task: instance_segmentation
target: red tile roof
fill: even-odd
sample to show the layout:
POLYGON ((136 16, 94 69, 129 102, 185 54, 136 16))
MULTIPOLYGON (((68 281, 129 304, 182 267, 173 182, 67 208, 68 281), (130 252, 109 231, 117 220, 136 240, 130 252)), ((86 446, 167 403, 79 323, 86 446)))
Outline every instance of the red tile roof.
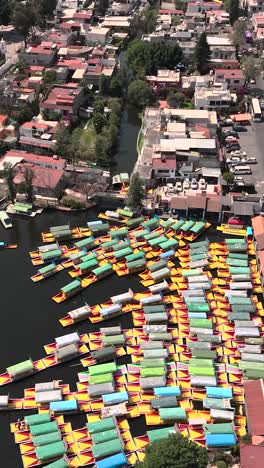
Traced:
POLYGON ((4 157, 6 156, 11 157, 23 157, 24 161, 32 163, 36 165, 39 164, 46 164, 59 166, 63 166, 66 164, 66 160, 62 158, 54 159, 53 158, 49 156, 45 156, 27 152, 28 151, 16 150, 10 150, 8 151, 7 151, 4 157))
POLYGON ((23 164, 22 166, 20 164, 15 167, 19 169, 14 178, 14 184, 18 184, 24 181, 24 170, 27 166, 31 168, 33 172, 33 179, 32 183, 33 187, 52 189, 56 188, 62 177, 65 171, 61 170, 53 169, 48 169, 36 166, 28 165, 23 164))
POLYGON ((7 122, 8 118, 8 115, 0 114, 0 124, 3 125, 7 122))
POLYGON ((70 22, 64 22, 60 24, 60 28, 64 30, 68 30, 72 28, 80 28, 81 26, 80 22, 72 21, 70 22))
POLYGON ((92 15, 93 15, 92 11, 84 11, 80 12, 75 12, 73 16, 74 19, 89 19, 87 20, 91 19, 92 15))
POLYGON ((47 129, 49 128, 47 124, 37 123, 39 122, 26 122, 19 127, 21 128, 25 128, 32 129, 30 128, 43 129, 47 129))
POLYGON ((154 158, 152 161, 152 168, 156 170, 163 170, 161 169, 168 170, 175 170, 177 166, 177 164, 176 159, 167 159, 164 161, 159 158, 154 158))
POLYGON ((183 10, 173 9, 160 9, 159 12, 160 15, 165 15, 169 14, 174 15, 172 14, 177 15, 182 15, 183 17, 184 13, 183 10))
POLYGON ((82 69, 86 69, 87 67, 87 63, 77 59, 71 59, 67 60, 68 59, 60 61, 56 64, 58 65, 56 66, 67 67, 72 70, 82 69))
POLYGON ((215 69, 215 75, 223 75, 224 79, 242 79, 244 78, 244 74, 242 69, 215 69))

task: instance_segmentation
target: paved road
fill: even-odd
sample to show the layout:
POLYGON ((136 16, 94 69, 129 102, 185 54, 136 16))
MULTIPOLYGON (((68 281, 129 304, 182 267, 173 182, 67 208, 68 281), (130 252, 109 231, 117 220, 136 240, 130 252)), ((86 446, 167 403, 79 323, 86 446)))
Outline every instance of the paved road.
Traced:
POLYGON ((248 156, 252 156, 256 158, 258 162, 258 164, 251 165, 252 175, 257 179, 256 188, 256 192, 261 195, 264 195, 264 122, 260 123, 252 123, 251 127, 248 126, 248 131, 240 134, 240 141, 241 149, 247 152, 248 156))

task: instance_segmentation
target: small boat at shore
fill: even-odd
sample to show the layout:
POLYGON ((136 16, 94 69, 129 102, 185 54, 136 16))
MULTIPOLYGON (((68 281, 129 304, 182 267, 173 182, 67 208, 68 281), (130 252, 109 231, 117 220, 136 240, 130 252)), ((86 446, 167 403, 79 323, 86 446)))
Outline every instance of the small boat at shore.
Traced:
POLYGON ((16 244, 7 244, 6 242, 2 241, 0 241, 0 249, 15 249, 19 246, 16 244))
POLYGON ((5 213, 7 212, 3 210, 1 211, 0 212, 0 220, 5 229, 7 229, 13 227, 12 223, 7 213, 5 213))
POLYGON ((75 295, 92 284, 108 276, 114 272, 111 264, 109 262, 103 266, 99 266, 98 268, 93 269, 90 275, 82 279, 77 278, 73 281, 65 286, 61 288, 58 294, 52 297, 52 298, 56 303, 60 303, 75 295))
POLYGON ((37 273, 31 277, 31 280, 34 282, 38 282, 51 276, 63 270, 63 266, 60 264, 57 265, 56 263, 52 262, 44 267, 39 269, 37 273))

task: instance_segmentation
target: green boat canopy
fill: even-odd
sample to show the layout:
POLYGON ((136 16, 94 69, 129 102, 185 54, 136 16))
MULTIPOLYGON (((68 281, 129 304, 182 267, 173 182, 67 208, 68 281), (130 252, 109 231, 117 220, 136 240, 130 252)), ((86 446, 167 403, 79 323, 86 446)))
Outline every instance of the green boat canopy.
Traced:
POLYGON ((142 251, 141 251, 137 253, 134 253, 125 257, 125 260, 128 262, 132 262, 140 259, 145 258, 145 253, 142 251))
POLYGON ((91 260, 86 262, 82 262, 79 266, 80 270, 83 271, 88 271, 92 270, 92 268, 98 265, 98 263, 97 259, 93 259, 91 260))
POLYGON ((175 407, 173 408, 160 408, 159 410, 159 414, 162 421, 166 421, 166 420, 170 421, 175 420, 186 420, 187 418, 185 409, 180 407, 175 407))
POLYGON ((117 369, 115 362, 109 362, 111 363, 100 364, 92 366, 89 367, 88 370, 90 376, 99 375, 107 373, 111 373, 116 371, 117 369))
POLYGON ((61 291, 65 294, 67 294, 75 290, 76 290, 81 287, 81 281, 77 279, 67 285, 61 288, 61 291))
POLYGON ((38 270, 38 273, 42 275, 46 274, 55 270, 56 266, 56 265, 54 262, 38 270))
MULTIPOLYGON (((86 423, 86 426, 88 431, 90 435, 93 434, 102 432, 114 429, 116 428, 116 423, 114 418, 113 417, 109 417, 98 421, 95 421, 90 423, 86 423)), ((90 367, 89 370, 91 369, 90 367)))
POLYGON ((55 458, 63 455, 66 454, 67 450, 65 445, 63 441, 58 441, 60 442, 57 442, 39 447, 36 448, 36 455, 38 460, 43 461, 55 458))
POLYGON ((82 248, 89 247, 94 245, 94 239, 93 237, 90 237, 83 239, 74 243, 74 246, 80 249, 82 248))
POLYGON ((119 438, 117 438, 103 443, 97 444, 91 447, 92 452, 95 459, 105 457, 112 454, 117 453, 123 450, 123 446, 119 438))
POLYGON ((34 371, 34 367, 33 363, 31 359, 27 359, 29 360, 26 360, 17 364, 7 367, 7 369, 6 369, 9 375, 12 377, 26 373, 32 372, 34 371))
POLYGON ((160 248, 164 251, 165 250, 169 250, 173 248, 178 246, 179 243, 178 242, 176 239, 170 239, 165 242, 163 242, 159 244, 160 248))
POLYGON ((58 425, 56 421, 50 421, 50 422, 33 425, 30 426, 30 432, 32 437, 34 436, 38 436, 51 433, 51 432, 55 432, 58 431, 58 425))
POLYGON ((147 431, 147 433, 150 443, 153 443, 165 438, 166 438, 171 434, 175 433, 175 429, 174 426, 169 426, 171 427, 166 427, 161 429, 157 429, 149 431, 147 431))
POLYGON ((54 250, 46 252, 41 253, 41 257, 44 261, 47 260, 61 256, 61 249, 54 249, 54 250))
POLYGON ((25 422, 30 428, 30 426, 42 424, 47 423, 51 421, 51 417, 49 413, 38 413, 40 414, 35 414, 27 416, 25 416, 25 422))
POLYGON ((194 234, 198 234, 206 225, 206 223, 202 221, 198 222, 190 229, 190 232, 194 234))
POLYGON ((113 272, 112 264, 108 263, 106 265, 99 267, 91 271, 97 277, 108 273, 113 272))

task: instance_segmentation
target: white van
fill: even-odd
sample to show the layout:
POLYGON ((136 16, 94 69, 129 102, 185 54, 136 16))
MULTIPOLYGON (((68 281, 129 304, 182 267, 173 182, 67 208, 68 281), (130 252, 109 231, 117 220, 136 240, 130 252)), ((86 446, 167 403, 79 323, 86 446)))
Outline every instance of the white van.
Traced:
POLYGON ((236 175, 240 175, 251 174, 251 169, 250 167, 245 165, 246 166, 236 166, 231 168, 230 171, 232 173, 236 176, 236 175))

